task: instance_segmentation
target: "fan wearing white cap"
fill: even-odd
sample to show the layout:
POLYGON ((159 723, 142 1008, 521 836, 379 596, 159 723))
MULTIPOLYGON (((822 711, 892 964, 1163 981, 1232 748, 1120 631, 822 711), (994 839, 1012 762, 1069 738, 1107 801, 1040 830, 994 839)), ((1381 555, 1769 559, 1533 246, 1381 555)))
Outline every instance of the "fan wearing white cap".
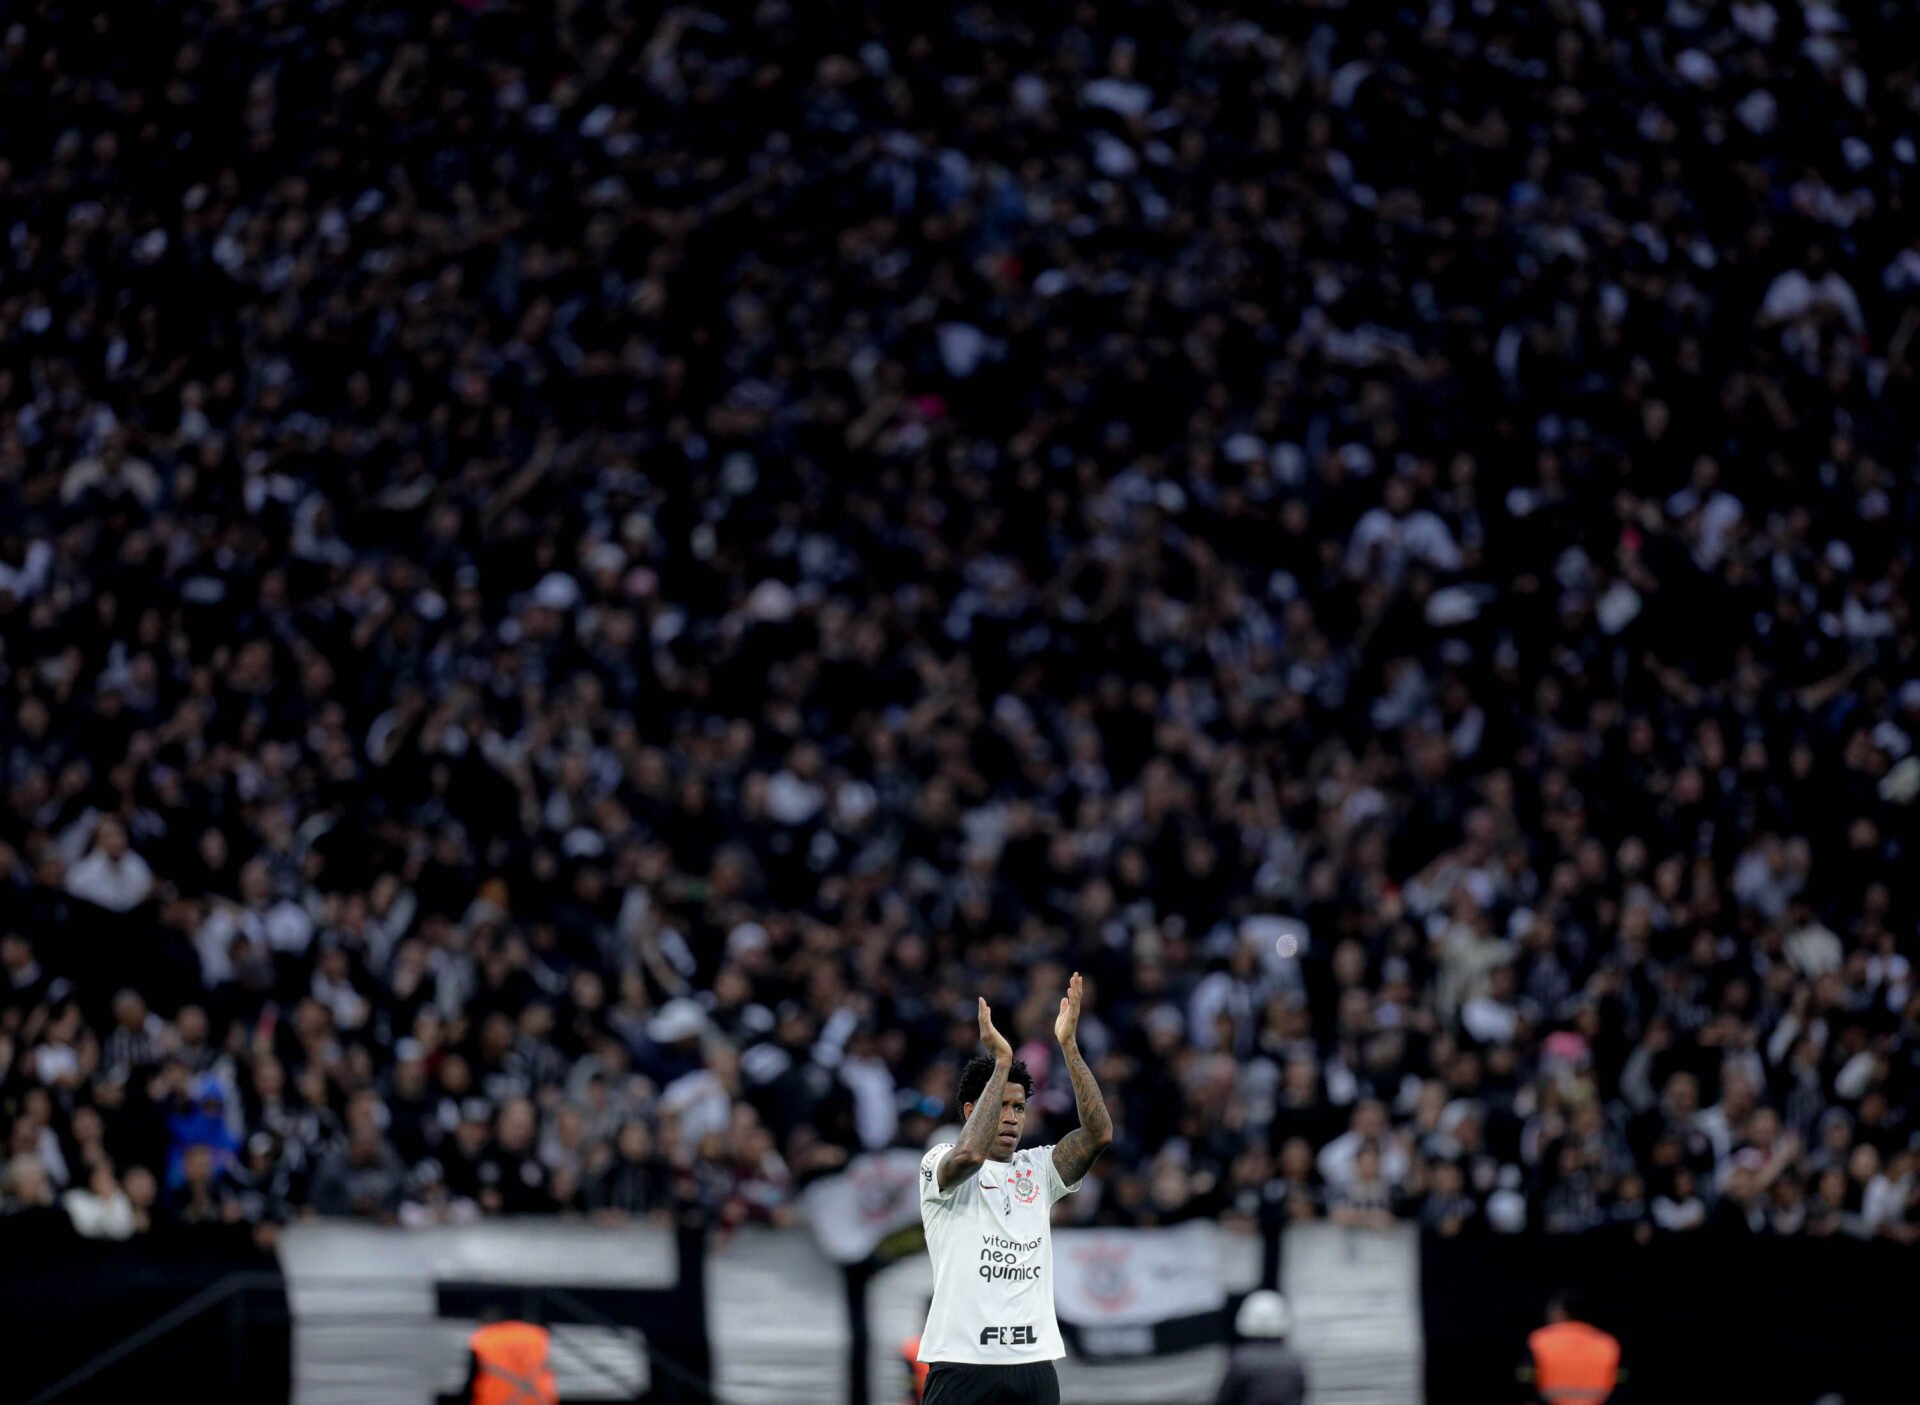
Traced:
POLYGON ((1292 1327, 1292 1314, 1286 1299, 1276 1291, 1262 1289, 1251 1293, 1242 1301, 1235 1318, 1236 1342, 1216 1399, 1216 1405, 1301 1405, 1305 1397, 1307 1380, 1301 1359, 1287 1343, 1292 1327))

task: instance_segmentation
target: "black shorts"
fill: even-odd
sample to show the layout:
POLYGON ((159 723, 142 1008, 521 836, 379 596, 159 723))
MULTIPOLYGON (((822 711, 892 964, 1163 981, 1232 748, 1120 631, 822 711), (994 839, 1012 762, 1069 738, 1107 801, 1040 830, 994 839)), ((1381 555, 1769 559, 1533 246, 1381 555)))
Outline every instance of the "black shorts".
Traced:
POLYGON ((1058 1377, 1052 1361, 1013 1364, 984 1364, 940 1362, 931 1363, 921 1405, 1060 1405, 1058 1377))

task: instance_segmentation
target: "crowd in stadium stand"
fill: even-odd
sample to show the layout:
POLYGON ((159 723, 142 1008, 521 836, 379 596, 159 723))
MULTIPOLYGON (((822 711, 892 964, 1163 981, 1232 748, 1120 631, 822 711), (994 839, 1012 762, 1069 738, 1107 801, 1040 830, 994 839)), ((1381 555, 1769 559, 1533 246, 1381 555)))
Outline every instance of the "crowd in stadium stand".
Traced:
POLYGON ((1033 1070, 1043 1138, 1073 1125, 1050 1016, 1071 970, 1089 978, 1081 1037, 1116 1116, 1116 1146, 1062 1216, 1095 1224, 1415 1220, 1436 1231, 1920 1235, 1920 987, 1914 980, 1920 705, 1912 565, 1920 518, 1920 26, 1910 5, 1784 0, 1353 5, 751 6, 285 3, 99 7, 44 0, 7 16, 0 60, 0 1203, 99 1235, 344 1214, 412 1224, 514 1214, 784 1224, 809 1180, 944 1127, 982 994, 1033 1070))

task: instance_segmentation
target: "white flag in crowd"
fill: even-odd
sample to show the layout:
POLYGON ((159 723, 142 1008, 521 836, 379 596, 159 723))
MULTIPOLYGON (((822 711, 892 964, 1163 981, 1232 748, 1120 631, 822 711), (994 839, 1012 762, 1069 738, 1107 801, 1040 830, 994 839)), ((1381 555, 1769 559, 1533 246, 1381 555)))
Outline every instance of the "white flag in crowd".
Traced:
POLYGON ((868 1259, 889 1235, 920 1222, 918 1202, 918 1173, 921 1153, 908 1149, 893 1149, 855 1157, 842 1173, 813 1182, 802 1194, 800 1206, 824 1253, 839 1263, 858 1263, 868 1259))

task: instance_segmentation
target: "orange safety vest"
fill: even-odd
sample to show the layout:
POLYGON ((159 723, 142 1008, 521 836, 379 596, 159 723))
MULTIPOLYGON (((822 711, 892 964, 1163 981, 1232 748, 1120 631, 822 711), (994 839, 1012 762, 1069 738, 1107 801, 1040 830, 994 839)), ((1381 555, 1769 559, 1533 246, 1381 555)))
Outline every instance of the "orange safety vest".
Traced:
POLYGON ((1537 1329, 1528 1338, 1534 1364, 1536 1394, 1545 1405, 1601 1405, 1617 1386, 1620 1346, 1617 1338, 1584 1322, 1565 1321, 1537 1329))
POLYGON ((912 1375, 913 1397, 915 1401, 921 1400, 924 1395, 929 1369, 929 1364, 918 1359, 920 1336, 914 1336, 901 1343, 899 1350, 909 1366, 912 1375))
POLYGON ((472 1405, 559 1405, 554 1375, 549 1367, 550 1333, 544 1328, 516 1320, 481 1326, 468 1340, 478 1364, 472 1405))

